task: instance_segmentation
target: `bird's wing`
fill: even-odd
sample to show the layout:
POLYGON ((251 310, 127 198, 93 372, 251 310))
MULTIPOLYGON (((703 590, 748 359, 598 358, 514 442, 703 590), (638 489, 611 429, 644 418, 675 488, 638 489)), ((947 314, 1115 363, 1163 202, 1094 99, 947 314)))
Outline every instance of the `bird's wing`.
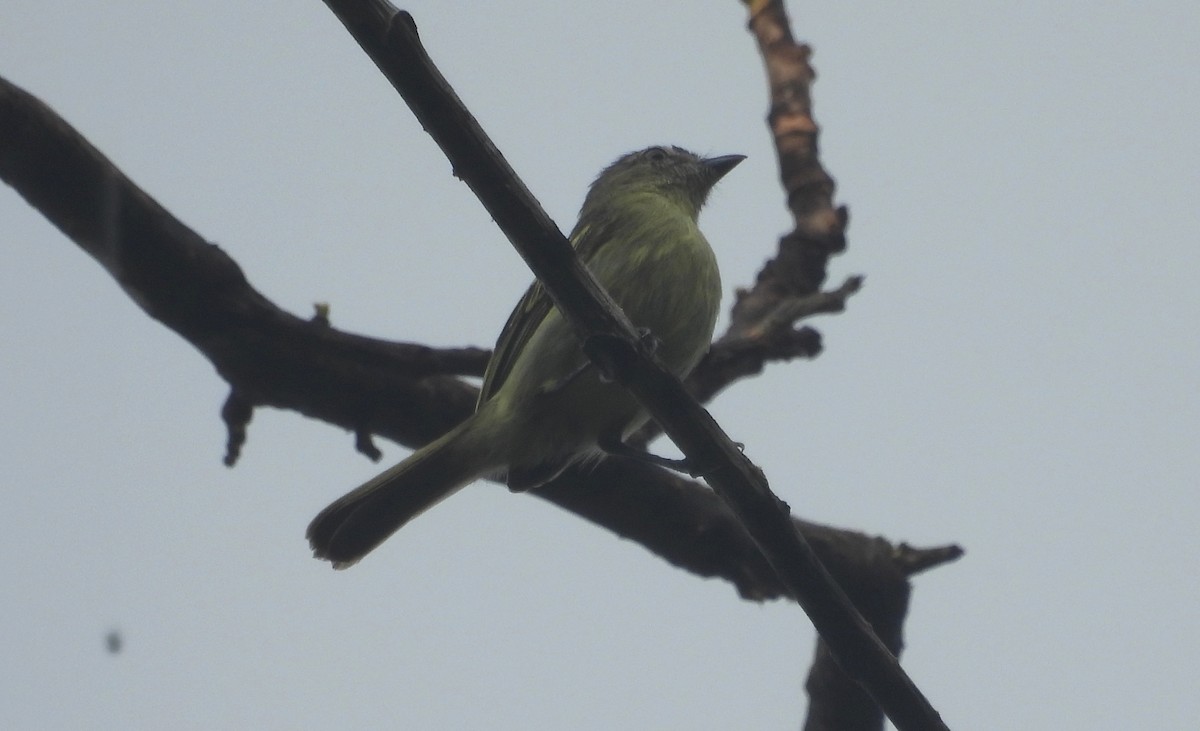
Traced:
POLYGON ((506 380, 514 363, 531 336, 554 305, 539 281, 534 280, 514 309, 503 328, 485 372, 477 406, 490 399, 506 380))
MULTIPOLYGON (((539 280, 535 280, 527 290, 512 312, 500 334, 492 356, 485 371, 477 406, 492 397, 506 380, 514 364, 530 338, 553 307, 554 303, 539 280)), ((610 236, 606 226, 576 226, 571 236, 571 242, 581 260, 586 264, 610 236)))

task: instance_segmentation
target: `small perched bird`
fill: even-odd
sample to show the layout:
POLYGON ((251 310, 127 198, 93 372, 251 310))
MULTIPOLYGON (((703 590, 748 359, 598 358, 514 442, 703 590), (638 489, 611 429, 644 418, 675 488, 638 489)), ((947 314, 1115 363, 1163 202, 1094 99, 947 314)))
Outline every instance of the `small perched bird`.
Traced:
MULTIPOLYGON (((508 318, 486 371, 476 412, 450 431, 326 507, 309 525, 307 535, 315 555, 341 569, 353 565, 414 517, 471 482, 484 476, 504 474, 511 490, 525 490, 549 482, 570 465, 600 454, 600 444, 617 444, 649 418, 634 398, 617 384, 606 382, 587 359, 573 330, 536 280, 508 318)), ((710 344, 722 295, 715 254, 697 224, 699 212, 714 184, 745 158, 739 155, 704 158, 677 147, 653 147, 623 156, 603 171, 591 186, 570 239, 578 255, 635 326, 651 332, 659 359, 676 375, 683 378, 696 366, 710 344)))

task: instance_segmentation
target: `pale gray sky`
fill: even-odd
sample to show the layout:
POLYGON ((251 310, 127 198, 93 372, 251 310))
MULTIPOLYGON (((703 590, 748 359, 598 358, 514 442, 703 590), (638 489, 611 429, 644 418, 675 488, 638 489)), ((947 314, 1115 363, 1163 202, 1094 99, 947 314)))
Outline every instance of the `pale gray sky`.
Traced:
MULTIPOLYGON (((843 316, 819 320, 828 349, 817 362, 781 366, 722 395, 712 411, 801 516, 917 544, 960 543, 969 551, 961 562, 917 578, 903 663, 954 729, 1193 728, 1200 719, 1200 612, 1197 608, 1200 315, 1198 92, 1200 4, 1180 2, 789 5, 797 35, 814 45, 822 155, 851 211, 850 251, 834 263, 832 281, 865 272, 868 284, 843 316)), ((376 471, 341 430, 285 412, 257 411, 240 465, 222 467, 224 383, 191 347, 141 312, 102 270, 9 190, 0 191, 0 456, 6 468, 0 539, 0 726, 7 729, 606 728, 796 728, 814 633, 798 607, 743 603, 726 583, 699 580, 544 503, 480 483, 423 516, 353 571, 336 573, 310 558, 302 531, 318 508, 376 471), (117 627, 126 640, 121 655, 107 654, 103 637, 117 627)), ((394 93, 321 2, 54 3, 9 0, 0 7, 0 73, 44 99, 177 216, 228 251, 267 296, 299 315, 328 300, 336 326, 377 336, 447 345, 490 345, 530 274, 394 93)), ((430 53, 545 207, 567 229, 591 177, 617 154, 660 141, 751 157, 721 183, 702 221, 719 254, 728 291, 747 283, 788 225, 765 124, 765 84, 740 2, 473 3, 409 2, 430 53)), ((389 463, 405 452, 382 442, 389 463)))

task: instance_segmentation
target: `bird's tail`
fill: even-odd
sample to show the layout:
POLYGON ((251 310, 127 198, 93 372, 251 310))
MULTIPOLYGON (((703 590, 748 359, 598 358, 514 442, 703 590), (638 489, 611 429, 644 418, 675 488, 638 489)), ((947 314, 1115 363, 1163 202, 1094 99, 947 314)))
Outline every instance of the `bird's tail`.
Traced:
POLYGON ((475 419, 473 415, 443 436, 416 451, 406 459, 333 502, 318 514, 310 524, 306 534, 315 556, 330 561, 336 569, 348 568, 377 547, 410 520, 471 482, 497 469, 487 457, 487 448, 481 449, 472 428, 475 419))

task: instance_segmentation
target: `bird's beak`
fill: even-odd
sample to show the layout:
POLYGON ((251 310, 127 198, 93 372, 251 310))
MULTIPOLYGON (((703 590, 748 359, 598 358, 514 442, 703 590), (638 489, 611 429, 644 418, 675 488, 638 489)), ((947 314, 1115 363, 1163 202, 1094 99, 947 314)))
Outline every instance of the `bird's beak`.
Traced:
POLYGON ((702 160, 702 164, 714 174, 714 182, 722 177, 730 171, 746 158, 746 156, 734 154, 709 158, 702 160))

